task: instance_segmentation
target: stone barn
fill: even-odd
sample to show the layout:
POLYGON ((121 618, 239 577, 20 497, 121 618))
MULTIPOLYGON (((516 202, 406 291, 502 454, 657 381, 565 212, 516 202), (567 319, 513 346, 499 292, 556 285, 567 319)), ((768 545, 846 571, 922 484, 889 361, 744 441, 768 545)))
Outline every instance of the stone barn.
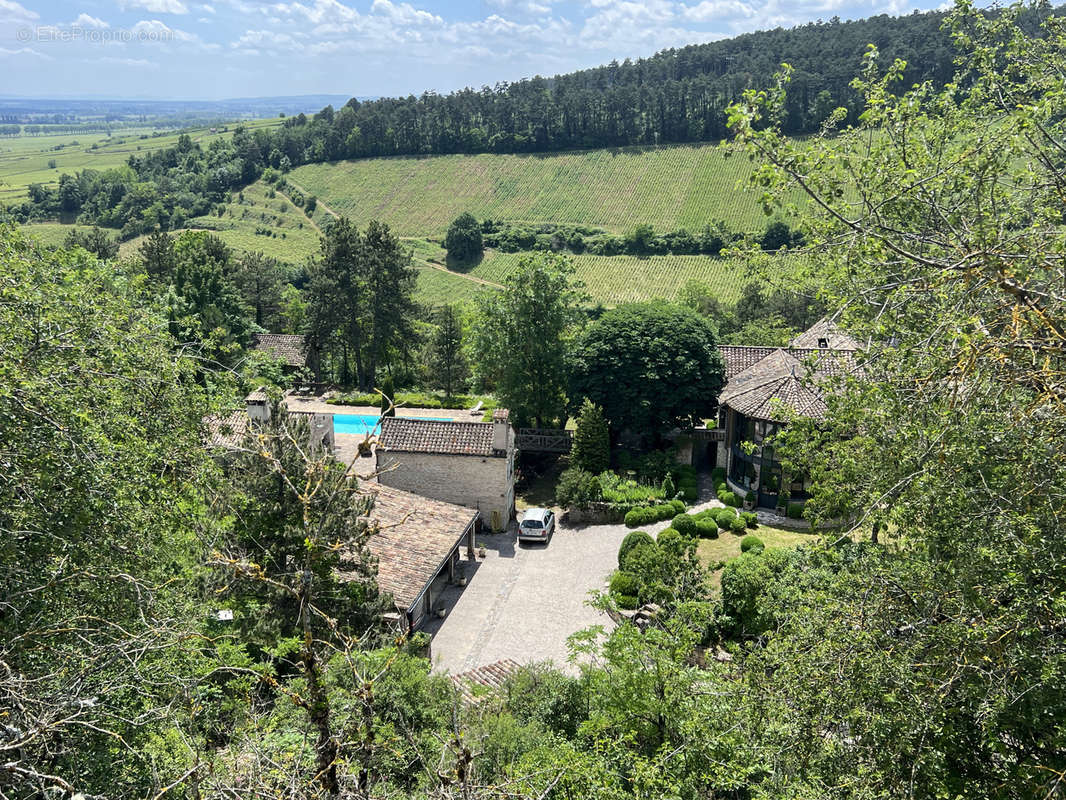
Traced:
POLYGON ((514 516, 514 483, 515 435, 506 409, 497 409, 492 422, 444 421, 394 417, 384 417, 376 451, 376 464, 381 484, 439 500, 480 510, 483 521, 495 530, 503 530, 514 516))

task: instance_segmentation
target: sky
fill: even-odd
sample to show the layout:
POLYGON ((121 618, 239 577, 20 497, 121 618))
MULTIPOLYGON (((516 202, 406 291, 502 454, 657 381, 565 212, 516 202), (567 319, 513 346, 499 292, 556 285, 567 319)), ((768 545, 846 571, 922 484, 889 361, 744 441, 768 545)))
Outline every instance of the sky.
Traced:
POLYGON ((882 13, 899 14, 941 6, 940 0, 495 0, 460 0, 456 2, 377 0, 0 0, 0 94, 40 97, 81 96, 128 98, 215 99, 328 93, 355 96, 393 96, 489 85, 539 74, 547 76, 624 59, 649 56, 662 49, 730 37, 740 33, 833 18, 856 19, 882 13))

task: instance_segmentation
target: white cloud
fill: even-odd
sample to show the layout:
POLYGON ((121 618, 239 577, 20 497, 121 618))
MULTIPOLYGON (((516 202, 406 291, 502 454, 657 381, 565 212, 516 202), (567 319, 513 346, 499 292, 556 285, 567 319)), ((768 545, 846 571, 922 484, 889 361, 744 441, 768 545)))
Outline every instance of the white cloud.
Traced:
POLYGON ((216 13, 216 9, 212 5, 208 4, 203 4, 199 7, 203 12, 214 15, 216 13))
POLYGON ((0 57, 15 56, 24 55, 48 61, 53 60, 52 57, 45 54, 29 48, 9 49, 0 47, 0 57))
POLYGON ((141 59, 114 57, 107 56, 98 59, 86 60, 86 63, 102 63, 141 68, 144 69, 158 69, 158 64, 145 59, 141 59))
POLYGON ((13 0, 0 0, 0 20, 27 21, 39 19, 39 14, 24 7, 13 0))
POLYGON ((166 13, 180 15, 189 13, 189 9, 182 0, 119 0, 120 7, 124 10, 132 8, 138 8, 146 10, 153 13, 166 13))
POLYGON ((697 5, 693 6, 682 6, 681 13, 686 20, 699 23, 729 21, 739 18, 751 18, 757 13, 754 7, 740 0, 704 0, 697 5))
POLYGON ((198 37, 179 29, 169 27, 159 19, 138 21, 130 30, 137 34, 142 41, 173 41, 192 42, 197 41, 198 37))
POLYGON ((92 16, 86 13, 81 13, 71 25, 83 28, 102 29, 109 28, 109 24, 101 19, 92 16))

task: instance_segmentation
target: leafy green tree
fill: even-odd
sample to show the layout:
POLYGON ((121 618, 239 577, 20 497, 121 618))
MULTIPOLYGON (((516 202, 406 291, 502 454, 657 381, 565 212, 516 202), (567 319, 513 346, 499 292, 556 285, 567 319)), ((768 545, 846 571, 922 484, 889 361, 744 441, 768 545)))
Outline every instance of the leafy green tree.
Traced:
POLYGON ((483 251, 484 246, 481 228, 476 219, 469 213, 463 213, 452 222, 447 232, 445 240, 445 247, 449 257, 458 261, 466 261, 479 258, 483 251))
POLYGON ((444 389, 446 397, 451 397, 458 384, 466 378, 468 371, 465 355, 462 319, 457 308, 453 305, 444 305, 436 313, 437 328, 433 335, 431 346, 431 367, 433 371, 436 385, 444 389))
POLYGON ((69 231, 64 242, 65 248, 81 247, 103 260, 113 259, 118 256, 119 248, 118 241, 107 236, 106 232, 95 226, 91 230, 84 232, 79 231, 75 228, 69 231))
POLYGON ((245 302, 253 310, 255 324, 267 330, 274 330, 278 321, 281 299, 281 293, 285 278, 282 266, 277 260, 258 252, 244 254, 237 259, 234 266, 233 279, 245 302))
POLYGON ((674 426, 689 424, 716 414, 718 394, 724 382, 724 368, 718 352, 715 333, 706 320, 687 308, 658 301, 649 303, 624 305, 608 312, 587 327, 576 343, 572 357, 571 397, 586 397, 601 406, 614 434, 627 430, 647 436, 655 436, 674 426))
POLYGON ((741 142, 765 164, 760 179, 774 191, 797 187, 817 200, 818 211, 803 222, 807 240, 820 255, 813 267, 847 328, 872 342, 863 377, 839 381, 824 425, 791 424, 778 449, 784 459, 814 479, 811 516, 845 522, 839 545, 889 524, 896 540, 797 594, 782 593, 777 633, 751 669, 774 676, 774 702, 796 710, 771 746, 797 759, 783 771, 817 772, 824 787, 848 784, 851 795, 954 794, 1030 798, 1056 792, 1066 750, 1062 726, 1066 664, 1058 634, 1066 575, 1066 543, 1059 534, 1066 497, 1066 464, 1061 457, 1066 376, 1060 348, 1066 324, 1060 194, 1065 186, 1059 151, 1066 131, 1060 109, 1066 39, 1060 20, 1048 16, 1038 37, 1026 33, 1017 7, 987 17, 961 2, 949 21, 963 58, 955 86, 940 93, 924 85, 896 94, 906 66, 898 61, 880 75, 876 48, 869 51, 857 88, 866 99, 860 126, 797 146, 771 120, 782 108, 785 83, 762 96, 750 92, 730 114, 741 142), (847 734, 803 743, 800 730, 825 729, 829 719, 847 720, 847 734), (814 666, 838 679, 815 687, 798 677, 814 666))
POLYGON ((579 304, 583 298, 579 285, 572 281, 573 267, 569 260, 557 254, 538 254, 523 257, 516 268, 505 280, 506 290, 478 297, 478 316, 474 331, 475 361, 482 376, 492 382, 501 405, 507 406, 519 425, 533 421, 538 426, 564 418, 566 400, 566 354, 570 339, 570 330, 579 320, 579 304))
POLYGON ((168 280, 175 266, 174 238, 165 232, 157 231, 150 234, 139 248, 143 265, 146 272, 151 278, 158 280, 168 280))
POLYGON ((371 220, 363 233, 347 218, 340 218, 331 225, 322 240, 321 257, 312 262, 308 292, 308 326, 314 352, 325 352, 336 376, 345 384, 354 376, 359 388, 368 391, 374 388, 378 369, 403 342, 413 337, 413 323, 416 307, 413 295, 417 273, 411 266, 411 254, 386 225, 371 220))
POLYGON ((304 298, 301 290, 291 284, 286 284, 281 288, 278 306, 278 328, 279 332, 294 334, 303 333, 306 327, 308 312, 308 303, 304 298))
POLYGON ((576 426, 570 456, 571 463, 581 469, 597 475, 610 467, 610 436, 607 422, 603 415, 603 410, 586 398, 583 402, 577 417, 576 426))
POLYGON ((198 485, 213 472, 201 445, 200 425, 211 404, 195 380, 196 366, 187 353, 175 350, 158 309, 144 305, 135 276, 124 273, 122 264, 102 264, 82 250, 43 252, 10 229, 0 229, 0 427, 4 465, 0 472, 0 693, 0 791, 12 797, 73 795, 147 797, 181 776, 194 762, 183 744, 164 753, 149 744, 180 735, 183 697, 196 697, 198 651, 175 646, 200 637, 205 606, 201 594, 186 581, 195 571, 202 551, 193 531, 203 523, 206 509, 198 485))

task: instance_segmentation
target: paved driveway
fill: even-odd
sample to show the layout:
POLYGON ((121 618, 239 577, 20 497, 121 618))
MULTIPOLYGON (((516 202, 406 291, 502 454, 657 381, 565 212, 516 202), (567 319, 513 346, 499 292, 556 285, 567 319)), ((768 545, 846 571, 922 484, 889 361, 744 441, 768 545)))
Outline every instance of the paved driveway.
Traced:
POLYGON ((454 674, 508 658, 520 663, 549 660, 565 667, 568 652, 566 642, 568 635, 592 625, 612 626, 609 618, 584 604, 591 589, 605 589, 607 580, 617 563, 617 550, 628 529, 621 525, 605 525, 576 528, 560 525, 547 544, 517 544, 514 528, 506 534, 480 536, 487 549, 487 558, 470 562, 463 558, 462 567, 469 583, 466 587, 449 587, 445 594, 447 614, 443 620, 433 620, 424 629, 433 634, 432 655, 435 670, 454 674))

